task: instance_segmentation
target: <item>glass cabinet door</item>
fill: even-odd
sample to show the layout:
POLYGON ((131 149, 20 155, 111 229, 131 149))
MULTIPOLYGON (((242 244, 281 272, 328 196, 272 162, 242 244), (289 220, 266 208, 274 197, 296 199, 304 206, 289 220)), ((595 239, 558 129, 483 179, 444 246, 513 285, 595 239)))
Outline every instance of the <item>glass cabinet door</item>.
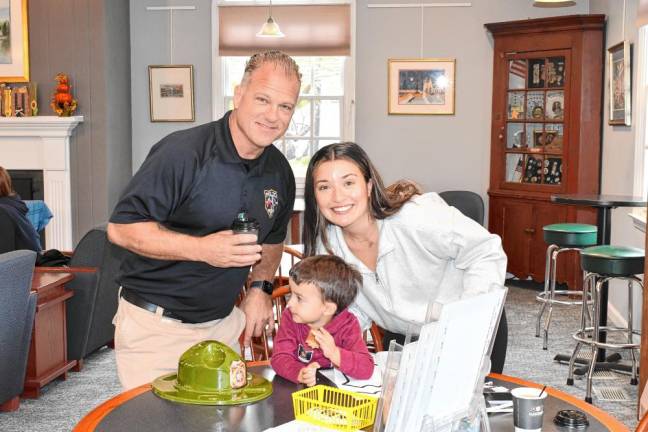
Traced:
POLYGON ((557 186, 562 184, 564 138, 565 134, 565 88, 567 75, 565 56, 535 56, 531 55, 507 60, 508 80, 507 79, 505 142, 505 181, 509 183, 553 185, 557 186))

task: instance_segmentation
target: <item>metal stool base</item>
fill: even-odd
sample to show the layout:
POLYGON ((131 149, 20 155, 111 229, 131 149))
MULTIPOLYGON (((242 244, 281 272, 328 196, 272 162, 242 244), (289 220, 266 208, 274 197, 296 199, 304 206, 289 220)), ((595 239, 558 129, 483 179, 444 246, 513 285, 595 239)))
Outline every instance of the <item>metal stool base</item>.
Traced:
MULTIPOLYGON (((536 330, 535 337, 540 337, 541 329, 541 322, 547 306, 549 306, 545 321, 543 328, 543 350, 548 350, 548 340, 549 328, 551 324, 552 314, 554 305, 569 306, 580 306, 583 302, 582 297, 584 292, 573 290, 556 290, 556 282, 557 258, 560 253, 568 251, 577 251, 580 253, 581 248, 575 247, 561 247, 555 244, 552 244, 547 247, 544 291, 536 296, 536 301, 543 303, 537 317, 536 330), (582 300, 571 300, 557 299, 556 296, 569 296, 567 295, 580 296, 582 300)), ((591 299, 587 299, 587 303, 591 305, 591 299)))
POLYGON ((573 385, 574 374, 583 375, 587 374, 585 402, 592 403, 592 383, 595 370, 604 370, 609 367, 609 363, 597 362, 597 354, 599 349, 623 350, 630 350, 631 360, 630 372, 631 376, 630 384, 637 385, 637 352, 640 344, 633 341, 633 336, 641 333, 633 329, 633 290, 635 282, 643 290, 643 284, 640 279, 633 275, 617 277, 613 277, 594 273, 587 273, 584 279, 581 315, 581 328, 572 335, 576 345, 569 362, 569 372, 566 385, 573 385), (600 302, 602 286, 612 279, 626 280, 628 284, 628 306, 627 327, 609 326, 599 326, 600 302), (575 369, 576 362, 579 352, 583 346, 588 346, 592 357, 586 368, 575 369), (624 333, 626 342, 602 342, 607 339, 601 337, 610 333, 624 333), (591 314, 591 326, 586 326, 586 316, 590 314, 589 309, 589 304, 586 300, 588 291, 593 303, 591 314))

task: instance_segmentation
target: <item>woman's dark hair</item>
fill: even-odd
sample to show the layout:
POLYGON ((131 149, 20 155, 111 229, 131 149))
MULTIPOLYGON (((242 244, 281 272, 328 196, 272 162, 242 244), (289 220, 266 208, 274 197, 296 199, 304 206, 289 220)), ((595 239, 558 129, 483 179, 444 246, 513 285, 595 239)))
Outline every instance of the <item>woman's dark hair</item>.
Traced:
POLYGON ((12 184, 11 178, 6 170, 2 167, 0 167, 0 197, 12 196, 15 195, 12 184))
POLYGON ((421 193, 420 188, 411 181, 401 180, 386 188, 380 175, 366 153, 358 144, 350 142, 343 142, 328 145, 317 151, 311 159, 307 169, 304 194, 305 202, 304 221, 302 235, 305 256, 310 256, 316 254, 316 243, 318 235, 329 254, 333 254, 326 233, 329 223, 320 212, 315 199, 314 171, 324 162, 340 159, 350 161, 358 167, 366 182, 371 181, 372 186, 369 198, 369 208, 371 216, 376 219, 383 219, 394 214, 413 196, 421 193))

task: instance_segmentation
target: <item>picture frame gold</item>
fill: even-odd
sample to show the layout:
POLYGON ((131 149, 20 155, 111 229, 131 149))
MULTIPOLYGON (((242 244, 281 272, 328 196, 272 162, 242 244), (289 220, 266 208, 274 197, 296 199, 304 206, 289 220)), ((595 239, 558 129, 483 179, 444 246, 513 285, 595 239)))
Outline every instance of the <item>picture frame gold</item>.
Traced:
POLYGON ((150 122, 195 122, 194 105, 193 72, 193 65, 148 65, 149 77, 149 94, 150 122))
POLYGON ((622 125, 631 126, 631 120, 631 44, 626 40, 608 48, 608 68, 609 112, 609 119, 608 123, 611 125, 622 125))
POLYGON ((388 59, 388 114, 393 115, 455 115, 455 87, 456 65, 455 59, 447 58, 426 58, 422 59, 388 59))
POLYGON ((27 0, 0 0, 0 82, 29 82, 29 56, 28 7, 27 0))

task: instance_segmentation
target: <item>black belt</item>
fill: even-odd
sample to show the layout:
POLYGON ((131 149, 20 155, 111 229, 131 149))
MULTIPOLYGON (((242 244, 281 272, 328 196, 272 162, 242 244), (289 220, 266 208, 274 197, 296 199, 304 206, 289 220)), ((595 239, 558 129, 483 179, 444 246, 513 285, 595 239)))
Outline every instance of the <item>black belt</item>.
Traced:
MULTIPOLYGON (((159 306, 153 303, 151 303, 141 297, 133 291, 126 288, 122 288, 121 293, 121 297, 130 303, 136 306, 153 313, 156 313, 157 309, 159 306)), ((185 319, 168 310, 163 308, 162 316, 173 319, 178 320, 184 323, 195 323, 185 319)))

